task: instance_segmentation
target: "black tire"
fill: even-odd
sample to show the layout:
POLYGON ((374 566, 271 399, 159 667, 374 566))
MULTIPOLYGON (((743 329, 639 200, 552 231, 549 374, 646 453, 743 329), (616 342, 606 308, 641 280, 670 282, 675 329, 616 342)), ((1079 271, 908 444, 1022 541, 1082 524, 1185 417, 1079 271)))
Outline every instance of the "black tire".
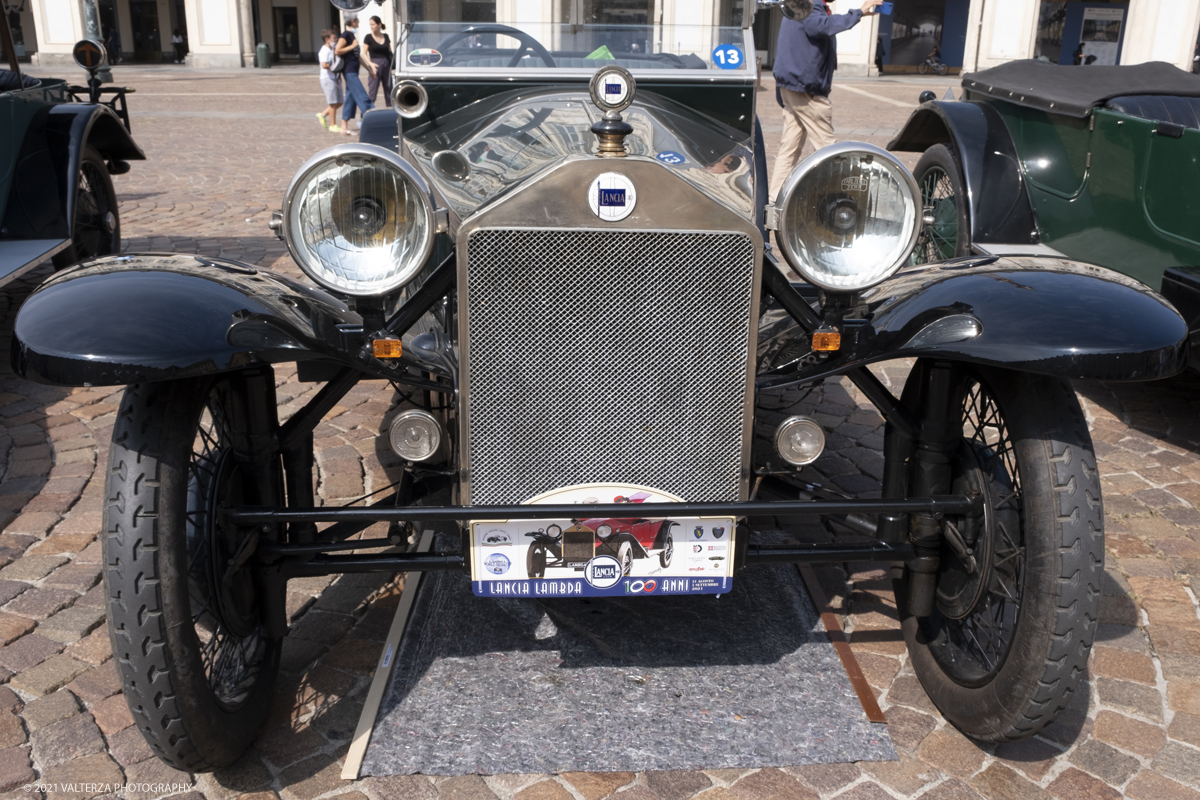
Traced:
POLYGON ((534 544, 527 551, 527 574, 529 578, 538 579, 545 577, 547 554, 545 548, 538 544, 534 544))
POLYGON ((948 75, 948 66, 944 63, 938 63, 935 68, 936 73, 940 76, 948 75))
POLYGON ((58 269, 93 258, 120 252, 120 227, 118 203, 112 181, 102 156, 93 146, 86 145, 81 158, 72 226, 72 240, 70 245, 52 258, 54 266, 58 269))
MULTIPOLYGON (((1066 381, 999 369, 967 368, 963 442, 958 458, 956 492, 970 473, 984 485, 993 524, 976 529, 973 553, 988 568, 977 570, 977 600, 964 590, 962 563, 948 543, 943 545, 934 613, 919 619, 908 614, 908 576, 895 582, 897 604, 913 668, 933 703, 961 732, 980 741, 1003 742, 1027 737, 1046 727, 1070 702, 1085 671, 1097 623, 1104 555, 1102 502, 1096 462, 1087 425, 1076 396, 1066 381)), ((914 379, 910 378, 904 400, 915 398, 914 379)))
POLYGON ((673 555, 673 536, 669 529, 665 536, 662 549, 659 554, 660 566, 664 569, 668 568, 671 563, 673 555))
POLYGON ((267 714, 279 665, 280 640, 265 639, 256 626, 240 637, 221 621, 226 598, 254 596, 248 569, 234 574, 232 587, 217 599, 212 578, 219 570, 218 540, 205 537, 216 501, 238 498, 217 488, 235 486, 240 479, 235 461, 220 444, 225 433, 219 408, 220 388, 228 384, 220 377, 128 386, 122 401, 113 434, 107 483, 103 541, 110 638, 128 706, 146 741, 162 761, 182 771, 206 772, 232 763, 250 746, 267 714), (210 424, 205 432, 215 444, 205 444, 201 425, 210 424))
POLYGON ((929 65, 928 60, 918 65, 917 69, 919 74, 923 75, 929 73, 929 65))
POLYGON ((914 263, 934 263, 970 254, 969 214, 961 167, 956 155, 946 144, 937 144, 925 151, 917 165, 914 175, 922 196, 923 214, 933 216, 932 223, 923 225, 913 256, 914 263))

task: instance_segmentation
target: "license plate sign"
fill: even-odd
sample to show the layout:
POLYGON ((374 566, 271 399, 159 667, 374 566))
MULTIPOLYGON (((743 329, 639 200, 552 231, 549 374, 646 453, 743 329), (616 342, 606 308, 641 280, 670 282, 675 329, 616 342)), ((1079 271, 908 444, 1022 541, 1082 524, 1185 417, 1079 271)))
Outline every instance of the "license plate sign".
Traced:
POLYGON ((646 530, 641 536, 629 529, 616 530, 603 539, 586 522, 567 519, 473 522, 471 555, 474 594, 491 597, 643 596, 677 594, 717 594, 730 591, 734 527, 732 518, 686 518, 611 520, 646 530), (670 530, 662 537, 655 529, 665 528, 670 530))
POLYGON ((588 516, 586 506, 572 519, 508 520, 475 521, 470 524, 472 585, 475 595, 490 597, 571 597, 721 594, 731 589, 735 523, 731 517, 693 517, 649 518, 636 516, 638 503, 678 502, 678 498, 641 487, 590 485, 551 492, 530 502, 546 504, 629 503, 629 516, 588 516))

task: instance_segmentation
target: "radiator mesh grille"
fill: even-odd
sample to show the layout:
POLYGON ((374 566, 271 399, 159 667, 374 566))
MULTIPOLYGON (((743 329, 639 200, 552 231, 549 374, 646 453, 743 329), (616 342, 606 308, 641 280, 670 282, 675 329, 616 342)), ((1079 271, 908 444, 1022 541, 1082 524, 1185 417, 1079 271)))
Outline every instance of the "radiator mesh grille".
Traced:
POLYGON ((754 269, 754 246, 743 234, 480 229, 468 239, 466 333, 469 343, 465 387, 468 408, 466 441, 471 504, 519 503, 548 490, 583 483, 614 482, 649 486, 696 502, 737 500, 741 477, 754 269))

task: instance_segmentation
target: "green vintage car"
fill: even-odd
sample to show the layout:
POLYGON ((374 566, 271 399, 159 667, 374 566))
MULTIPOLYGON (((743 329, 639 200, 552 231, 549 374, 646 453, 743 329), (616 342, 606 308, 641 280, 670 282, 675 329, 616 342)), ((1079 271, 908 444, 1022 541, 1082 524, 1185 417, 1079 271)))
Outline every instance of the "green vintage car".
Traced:
POLYGON ((130 160, 142 160, 146 156, 130 136, 124 88, 101 87, 95 73, 106 64, 103 44, 85 39, 75 46, 76 63, 89 72, 88 86, 74 86, 59 78, 37 78, 21 73, 6 15, 0 15, 0 54, 7 62, 8 69, 0 68, 0 287, 50 258, 57 268, 121 250, 118 202, 110 176, 128 171, 130 160))
POLYGON ((1161 62, 1129 66, 1062 66, 1024 60, 964 76, 962 100, 924 102, 889 146, 891 150, 924 152, 914 174, 922 189, 926 218, 915 260, 933 263, 958 256, 1027 254, 1066 257, 1108 267, 1133 277, 1168 296, 1188 321, 1194 345, 1200 325, 1200 142, 1200 77, 1161 62))

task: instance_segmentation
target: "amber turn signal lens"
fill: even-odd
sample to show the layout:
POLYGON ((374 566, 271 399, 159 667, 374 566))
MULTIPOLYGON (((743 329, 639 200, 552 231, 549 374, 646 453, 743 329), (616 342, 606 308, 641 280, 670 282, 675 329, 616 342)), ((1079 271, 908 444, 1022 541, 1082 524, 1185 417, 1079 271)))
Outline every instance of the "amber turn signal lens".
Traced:
POLYGON ((813 350, 825 352, 840 350, 840 333, 835 331, 831 332, 819 332, 813 332, 812 341, 813 350))
POLYGON ((373 355, 377 358, 400 358, 402 354, 402 343, 400 339, 375 339, 372 343, 372 347, 373 355))

